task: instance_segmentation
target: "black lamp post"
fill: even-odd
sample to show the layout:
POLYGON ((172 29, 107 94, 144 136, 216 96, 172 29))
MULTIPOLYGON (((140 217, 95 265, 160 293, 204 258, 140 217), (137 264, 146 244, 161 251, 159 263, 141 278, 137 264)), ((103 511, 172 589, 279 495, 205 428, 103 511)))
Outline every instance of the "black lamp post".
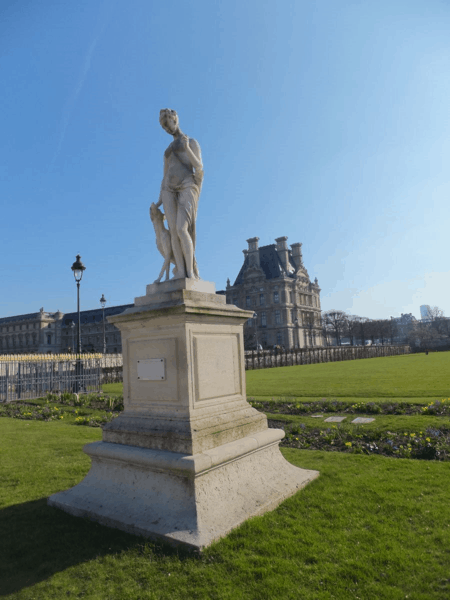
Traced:
POLYGON ((81 374, 81 334, 80 311, 80 284, 83 274, 83 273, 86 268, 81 261, 81 256, 77 254, 76 259, 71 268, 72 269, 77 286, 77 305, 78 321, 77 344, 77 375, 76 392, 78 392, 80 388, 79 381, 79 377, 81 374))
POLYGON ((255 332, 256 346, 256 350, 258 350, 258 338, 257 321, 257 316, 258 316, 256 312, 254 312, 253 315, 253 317, 255 325, 255 332))
POLYGON ((295 317, 293 322, 294 322, 296 334, 297 344, 297 348, 299 348, 299 335, 298 324, 299 322, 297 317, 295 317))
POLYGON ((72 344, 71 349, 72 353, 74 353, 75 347, 75 340, 74 335, 75 323, 72 321, 71 320, 69 325, 72 333, 72 344))
POLYGON ((103 354, 106 354, 106 346, 105 327, 105 316, 104 312, 106 303, 107 302, 104 296, 104 294, 102 294, 102 296, 100 300, 100 303, 102 307, 103 329, 103 354))

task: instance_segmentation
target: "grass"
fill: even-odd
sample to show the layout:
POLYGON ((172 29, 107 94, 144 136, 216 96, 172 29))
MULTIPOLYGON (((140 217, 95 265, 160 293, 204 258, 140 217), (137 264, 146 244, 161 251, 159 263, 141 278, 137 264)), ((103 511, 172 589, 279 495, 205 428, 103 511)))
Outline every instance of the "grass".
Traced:
MULTIPOLYGON (((81 414, 92 424, 112 415, 97 401, 78 407, 36 400, 35 407, 18 407, 14 418, 0 418, 0 596, 13 600, 80 598, 92 600, 203 599, 308 599, 441 600, 450 596, 450 502, 450 462, 440 460, 401 460, 370 454, 368 442, 387 435, 403 448, 401 456, 409 456, 406 443, 414 448, 415 433, 425 439, 430 428, 440 430, 440 441, 450 430, 449 414, 384 414, 366 414, 376 420, 367 425, 352 425, 350 421, 364 412, 350 414, 352 404, 373 402, 418 405, 449 397, 450 352, 247 371, 247 392, 253 403, 264 402, 263 409, 275 426, 285 426, 287 434, 282 451, 288 460, 301 467, 320 470, 320 478, 268 514, 252 519, 197 556, 67 515, 46 505, 47 496, 77 484, 87 472, 91 461, 82 451, 83 444, 101 439, 99 427, 74 427, 81 414), (298 415, 305 403, 328 398, 327 411, 322 419, 313 419, 310 413, 298 415), (33 420, 23 413, 50 407, 51 421, 33 420), (348 416, 343 425, 323 422, 334 413, 348 416), (333 451, 296 449, 307 444, 333 451), (334 409, 333 397, 345 404, 334 409)), ((107 384, 103 392, 114 397, 122 395, 122 384, 107 384)), ((0 408, 4 415, 15 407, 0 408)))
POLYGON ((427 355, 417 354, 330 363, 325 363, 249 371, 246 372, 247 388, 247 395, 258 399, 269 399, 273 397, 290 397, 298 399, 325 398, 345 398, 352 402, 358 399, 412 401, 414 398, 419 402, 450 396, 450 352, 438 352, 427 355))
POLYGON ((118 396, 123 394, 123 383, 112 383, 110 384, 105 384, 101 387, 105 393, 109 395, 114 395, 118 396))
POLYGON ((199 556, 191 555, 71 516, 46 505, 45 496, 75 484, 89 469, 89 459, 80 451, 84 443, 100 439, 100 429, 72 427, 61 422, 29 422, 5 418, 0 420, 0 477, 3 483, 0 499, 0 595, 13 600, 80 598, 92 600, 209 599, 357 599, 394 600, 407 597, 414 600, 441 600, 450 594, 449 564, 450 532, 450 463, 388 459, 381 457, 283 449, 286 458, 296 465, 321 471, 320 478, 264 516, 251 519, 199 556))
MULTIPOLYGON (((337 414, 331 416, 346 416, 346 420, 341 423, 346 427, 352 429, 357 433, 361 431, 395 431, 416 432, 425 431, 429 428, 450 428, 450 419, 436 416, 426 416, 420 415, 416 416, 402 415, 389 416, 387 415, 353 415, 337 414), (352 424, 351 421, 358 416, 364 416, 375 419, 372 423, 362 424, 352 424)), ((309 429, 318 428, 324 429, 334 426, 342 426, 338 423, 328 423, 324 420, 331 415, 323 413, 323 418, 314 418, 307 416, 287 415, 275 413, 265 413, 268 418, 275 422, 302 425, 309 429)))

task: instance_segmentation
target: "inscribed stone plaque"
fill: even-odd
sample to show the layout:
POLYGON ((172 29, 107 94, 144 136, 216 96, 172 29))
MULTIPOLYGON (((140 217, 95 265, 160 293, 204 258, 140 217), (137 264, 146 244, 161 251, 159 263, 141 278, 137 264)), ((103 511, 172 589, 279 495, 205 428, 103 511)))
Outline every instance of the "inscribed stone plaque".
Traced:
POLYGON ((176 338, 163 338, 150 336, 145 338, 141 338, 127 342, 127 378, 129 407, 141 409, 148 405, 179 401, 178 384, 177 343, 176 338), (160 373, 165 379, 141 377, 154 359, 161 360, 162 357, 164 361, 164 373, 160 373), (142 366, 147 362, 147 367, 142 366))
POLYGON ((358 417, 353 420, 352 423, 359 424, 369 423, 374 421, 376 419, 372 418, 366 418, 358 417))
POLYGON ((137 377, 139 380, 156 381, 160 381, 165 379, 165 366, 163 358, 154 358, 156 359, 137 360, 137 377))
POLYGON ((347 418, 345 417, 329 417, 323 422, 341 422, 347 418))

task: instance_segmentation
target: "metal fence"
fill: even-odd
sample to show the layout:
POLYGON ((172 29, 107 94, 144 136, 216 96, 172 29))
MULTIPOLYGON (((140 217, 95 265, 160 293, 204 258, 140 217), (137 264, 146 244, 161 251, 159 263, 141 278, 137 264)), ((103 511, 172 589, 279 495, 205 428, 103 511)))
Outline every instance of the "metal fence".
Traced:
POLYGON ((74 359, 64 360, 16 360, 0 361, 0 402, 5 402, 37 398, 45 395, 49 392, 97 392, 101 390, 102 376, 102 358, 89 358, 78 360, 74 359))
POLYGON ((286 366, 332 362, 400 355, 412 353, 409 345, 390 345, 388 346, 375 346, 357 347, 347 346, 321 347, 297 349, 290 351, 269 350, 265 351, 249 351, 245 352, 245 366, 246 370, 280 367, 286 366))

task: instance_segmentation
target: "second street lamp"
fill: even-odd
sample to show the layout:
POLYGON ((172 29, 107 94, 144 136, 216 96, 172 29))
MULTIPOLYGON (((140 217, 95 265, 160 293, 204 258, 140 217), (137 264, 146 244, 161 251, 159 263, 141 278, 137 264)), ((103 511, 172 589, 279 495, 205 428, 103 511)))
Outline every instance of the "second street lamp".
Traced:
POLYGON ((106 343, 105 322, 105 306, 107 301, 104 296, 104 294, 102 294, 102 296, 100 300, 100 303, 102 307, 103 330, 103 353, 105 356, 106 352, 106 343))
POLYGON ((257 322, 257 318, 258 316, 256 312, 254 312, 253 315, 255 330, 255 334, 256 350, 258 350, 258 345, 259 347, 258 341, 258 337, 257 322))

